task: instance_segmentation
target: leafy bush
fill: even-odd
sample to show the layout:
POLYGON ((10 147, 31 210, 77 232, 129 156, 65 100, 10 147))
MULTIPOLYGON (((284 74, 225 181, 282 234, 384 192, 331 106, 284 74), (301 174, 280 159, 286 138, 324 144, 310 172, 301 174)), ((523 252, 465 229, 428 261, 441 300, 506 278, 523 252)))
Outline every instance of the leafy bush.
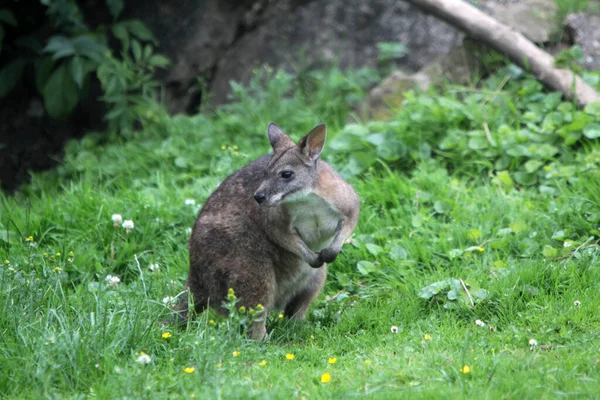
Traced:
MULTIPOLYGON (((0 70, 0 97, 8 95, 31 65, 36 89, 43 97, 45 109, 51 117, 59 119, 66 118, 89 91, 92 77, 96 76, 100 80, 104 94, 103 99, 109 111, 106 117, 113 129, 127 129, 131 125, 140 105, 147 105, 153 98, 157 84, 152 77, 155 68, 165 68, 169 62, 164 56, 154 53, 155 40, 152 34, 141 21, 131 20, 114 23, 110 28, 110 32, 121 44, 121 50, 117 56, 107 45, 110 37, 103 25, 92 31, 86 25, 83 16, 75 1, 63 0, 46 0, 42 2, 47 8, 47 14, 56 31, 43 44, 33 35, 19 37, 10 45, 27 49, 16 53, 21 54, 0 70)), ((9 9, 0 9, 0 44, 4 44, 2 24, 17 26, 18 21, 9 9)), ((123 8, 123 1, 107 0, 106 4, 116 20, 123 8)))
MULTIPOLYGON (((424 95, 406 94, 406 99, 396 114, 389 120, 347 125, 330 146, 338 152, 335 161, 343 166, 342 171, 347 176, 354 176, 365 172, 381 162, 404 169, 411 169, 417 162, 434 157, 440 160, 449 170, 472 176, 495 174, 497 181, 505 187, 538 185, 539 189, 552 192, 556 187, 556 179, 573 179, 578 171, 583 171, 590 161, 600 159, 597 152, 573 154, 574 149, 600 137, 600 104, 594 103, 579 111, 573 103, 563 101, 561 93, 545 93, 540 83, 512 64, 486 80, 481 90, 472 91, 460 90, 424 95), (576 160, 569 169, 561 168, 561 160, 576 160)), ((598 86, 598 74, 590 74, 587 78, 598 86)))

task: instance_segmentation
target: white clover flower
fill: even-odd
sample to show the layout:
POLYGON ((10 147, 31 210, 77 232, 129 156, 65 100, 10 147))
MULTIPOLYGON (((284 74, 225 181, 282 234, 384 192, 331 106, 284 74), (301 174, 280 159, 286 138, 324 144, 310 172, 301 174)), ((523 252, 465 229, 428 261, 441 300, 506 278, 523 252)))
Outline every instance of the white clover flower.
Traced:
POLYGON ((134 224, 132 220, 126 220, 122 222, 122 227, 128 230, 130 230, 134 228, 134 224))
POLYGON ((394 333, 398 333, 399 330, 397 326, 392 326, 391 328, 391 332, 394 333))
POLYGON ((174 298, 170 296, 167 296, 162 299, 163 304, 168 306, 169 305, 173 304, 175 300, 174 298))
POLYGON ((579 300, 575 300, 577 301, 574 301, 574 305, 577 307, 579 307, 581 303, 579 300))
POLYGON ((121 215, 119 214, 113 214, 111 218, 114 226, 117 227, 123 222, 123 219, 121 215))
POLYGON ((486 326, 484 325, 486 324, 482 321, 478 319, 475 322, 476 325, 482 327, 486 326))
POLYGON ((152 360, 151 356, 143 352, 141 352, 138 356, 136 360, 137 363, 144 364, 149 364, 152 360))
POLYGON ((185 229, 186 234, 191 235, 192 231, 192 228, 186 228, 186 231, 185 229))
POLYGON ((119 277, 110 274, 106 276, 105 281, 109 284, 115 286, 115 287, 121 282, 119 277))
POLYGON ((537 346, 538 344, 537 340, 536 340, 533 338, 532 337, 529 341, 529 345, 533 347, 537 346))
POLYGON ((197 202, 193 199, 186 199, 185 201, 185 205, 194 206, 196 203, 197 202))
POLYGON ((159 269, 160 268, 158 263, 152 263, 154 264, 150 264, 148 267, 151 272, 157 272, 159 269))

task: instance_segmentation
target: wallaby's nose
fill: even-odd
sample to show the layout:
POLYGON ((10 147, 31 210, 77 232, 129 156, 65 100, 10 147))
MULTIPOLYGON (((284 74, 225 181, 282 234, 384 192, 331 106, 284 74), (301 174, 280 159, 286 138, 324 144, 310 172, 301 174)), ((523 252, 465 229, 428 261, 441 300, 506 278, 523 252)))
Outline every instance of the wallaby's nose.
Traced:
POLYGON ((263 193, 256 193, 255 192, 254 197, 258 204, 262 203, 265 199, 266 201, 266 195, 263 193))

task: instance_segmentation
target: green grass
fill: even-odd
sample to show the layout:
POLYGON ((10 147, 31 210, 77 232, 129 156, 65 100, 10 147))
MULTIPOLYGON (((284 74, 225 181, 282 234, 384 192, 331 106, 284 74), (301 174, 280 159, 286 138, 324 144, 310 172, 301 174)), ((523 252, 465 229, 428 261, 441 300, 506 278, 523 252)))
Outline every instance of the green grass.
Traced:
MULTIPOLYGON (((93 135, 69 144, 63 165, 55 171, 33 175, 32 182, 13 196, 0 196, 0 369, 0 397, 23 398, 336 398, 367 395, 373 398, 593 398, 600 392, 600 339, 598 335, 600 299, 600 147, 595 136, 594 107, 582 113, 531 85, 530 77, 516 77, 491 101, 486 87, 476 94, 460 89, 411 96, 392 120, 346 126, 346 115, 372 77, 368 71, 345 74, 333 70, 295 79, 282 73, 258 77, 249 88, 236 87, 238 100, 211 116, 169 117, 158 106, 139 114, 143 130, 123 137, 93 135), (310 309, 307 322, 295 322, 270 314, 268 342, 247 341, 239 328, 240 315, 220 319, 208 311, 181 329, 170 322, 171 307, 162 300, 181 293, 187 270, 187 240, 199 207, 185 204, 187 198, 201 204, 227 175, 269 149, 264 128, 273 120, 297 138, 321 121, 329 125, 329 139, 323 154, 345 172, 361 196, 361 217, 354 235, 330 270, 327 286, 310 309), (477 140, 446 146, 451 135, 478 137, 473 128, 486 121, 499 146, 487 148, 477 140), (136 223, 131 233, 112 225, 111 216, 118 213, 136 223), (537 154, 531 142, 557 147, 552 157, 537 154), (397 160, 384 151, 387 144, 406 152, 397 160), (104 279, 110 274, 120 277, 121 283, 113 286, 104 279), (508 156, 504 174, 493 166, 508 156), (443 287, 449 278, 461 283, 457 288, 443 287), (142 352, 152 357, 148 365, 138 362, 142 352), (326 372, 332 377, 328 384, 320 381, 326 372), (429 286, 442 282, 436 295, 429 286), (516 146, 527 145, 523 153, 515 153, 516 146), (552 127, 545 116, 553 113, 552 127)), ((486 81, 492 89, 504 76, 500 74, 486 81)))

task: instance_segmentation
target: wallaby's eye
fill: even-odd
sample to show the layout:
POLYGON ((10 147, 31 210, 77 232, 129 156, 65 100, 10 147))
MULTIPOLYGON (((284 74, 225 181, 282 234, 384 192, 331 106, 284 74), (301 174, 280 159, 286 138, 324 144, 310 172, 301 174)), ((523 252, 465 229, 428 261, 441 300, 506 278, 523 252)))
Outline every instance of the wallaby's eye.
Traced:
POLYGON ((280 176, 285 179, 290 179, 294 174, 294 172, 290 170, 285 170, 280 173, 280 176))

